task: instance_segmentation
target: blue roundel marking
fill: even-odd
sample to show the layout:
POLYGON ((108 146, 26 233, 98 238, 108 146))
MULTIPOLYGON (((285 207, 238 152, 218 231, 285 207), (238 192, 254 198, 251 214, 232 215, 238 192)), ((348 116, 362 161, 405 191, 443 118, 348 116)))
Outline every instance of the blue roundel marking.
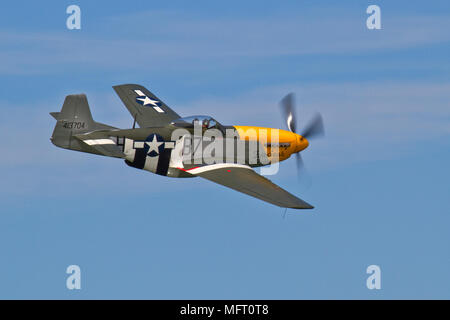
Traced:
POLYGON ((164 148, 164 141, 163 139, 160 135, 156 134, 150 134, 146 139, 144 143, 144 150, 147 155, 151 157, 154 157, 159 156, 160 153, 163 152, 164 148))

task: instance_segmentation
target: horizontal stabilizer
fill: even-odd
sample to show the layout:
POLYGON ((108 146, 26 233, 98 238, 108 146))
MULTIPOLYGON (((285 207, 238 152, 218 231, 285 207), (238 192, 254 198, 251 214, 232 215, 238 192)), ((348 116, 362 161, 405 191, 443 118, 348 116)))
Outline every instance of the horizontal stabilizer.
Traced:
POLYGON ((56 120, 58 120, 60 112, 50 112, 50 115, 56 120))
POLYGON ((83 143, 86 147, 91 148, 97 151, 96 153, 103 154, 101 155, 112 157, 121 158, 125 158, 125 155, 122 150, 117 144, 117 138, 109 136, 106 134, 101 134, 103 133, 100 131, 84 134, 75 135, 74 137, 83 143))

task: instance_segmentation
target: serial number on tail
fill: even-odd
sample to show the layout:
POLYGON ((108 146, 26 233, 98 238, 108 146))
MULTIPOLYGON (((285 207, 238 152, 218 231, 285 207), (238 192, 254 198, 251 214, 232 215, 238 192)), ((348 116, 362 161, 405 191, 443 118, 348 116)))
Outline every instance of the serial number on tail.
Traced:
POLYGON ((65 122, 63 125, 64 128, 69 129, 84 129, 86 126, 85 122, 65 122))

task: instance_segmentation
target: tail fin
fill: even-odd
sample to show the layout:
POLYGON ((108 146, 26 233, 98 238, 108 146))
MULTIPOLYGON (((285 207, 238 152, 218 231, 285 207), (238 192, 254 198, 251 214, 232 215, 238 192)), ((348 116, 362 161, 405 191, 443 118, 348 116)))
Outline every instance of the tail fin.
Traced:
POLYGON ((84 94, 78 94, 76 95, 70 95, 66 96, 63 106, 60 112, 52 112, 50 113, 57 121, 51 138, 50 139, 54 145, 64 148, 81 151, 90 152, 89 150, 85 150, 85 146, 82 145, 79 140, 72 136, 96 130, 111 129, 116 129, 113 127, 102 124, 94 121, 90 110, 86 95, 84 94))

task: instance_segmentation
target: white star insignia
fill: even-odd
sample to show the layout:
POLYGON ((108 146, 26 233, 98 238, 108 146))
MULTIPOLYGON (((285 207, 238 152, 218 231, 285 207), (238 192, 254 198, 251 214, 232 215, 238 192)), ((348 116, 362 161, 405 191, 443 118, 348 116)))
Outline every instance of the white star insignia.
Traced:
POLYGON ((150 142, 145 142, 149 147, 150 148, 148 152, 148 153, 152 153, 150 152, 155 151, 158 155, 159 153, 159 146, 160 146, 165 142, 158 142, 155 134, 153 137, 153 140, 150 142))
POLYGON ((158 106, 158 104, 156 104, 160 101, 156 100, 153 100, 150 98, 146 96, 142 97, 138 97, 137 100, 142 101, 144 106, 149 105, 149 104, 154 106, 158 106))

